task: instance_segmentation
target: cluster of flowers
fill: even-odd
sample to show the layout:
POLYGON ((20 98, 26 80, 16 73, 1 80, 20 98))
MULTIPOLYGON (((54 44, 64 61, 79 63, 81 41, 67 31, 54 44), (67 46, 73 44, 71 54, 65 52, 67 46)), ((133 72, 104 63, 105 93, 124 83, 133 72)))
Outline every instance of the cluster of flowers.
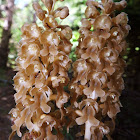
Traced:
POLYGON ((99 2, 92 0, 87 0, 87 7, 85 13, 86 18, 82 19, 82 26, 79 31, 80 35, 79 42, 76 52, 78 58, 76 62, 74 62, 73 67, 74 77, 70 86, 70 88, 73 94, 73 101, 76 111, 78 118, 76 118, 76 123, 81 126, 81 132, 77 135, 84 135, 86 140, 95 139, 102 139, 105 134, 109 139, 109 132, 111 132, 111 121, 113 125, 116 114, 120 111, 121 104, 119 100, 119 97, 124 87, 124 83, 122 77, 124 69, 125 63, 122 57, 122 53, 123 54, 127 45, 125 39, 128 34, 130 27, 127 23, 128 23, 128 19, 126 14, 122 12, 116 16, 114 12, 116 10, 122 10, 126 5, 126 1, 116 2, 116 3, 111 0, 103 0, 99 2), (82 99, 79 101, 80 97, 82 99))
POLYGON ((85 13, 86 18, 82 19, 82 25, 78 32, 80 33, 79 44, 76 50, 77 59, 73 64, 69 58, 72 44, 69 42, 72 37, 72 31, 70 27, 66 25, 59 25, 55 18, 65 19, 69 15, 69 11, 67 7, 60 7, 54 10, 54 6, 57 0, 42 0, 48 11, 42 10, 40 5, 36 2, 33 3, 33 7, 36 12, 37 17, 42 21, 44 28, 38 27, 36 23, 26 24, 22 27, 22 39, 19 43, 18 57, 16 60, 17 66, 16 70, 18 71, 14 79, 14 87, 16 91, 15 97, 16 107, 10 111, 13 123, 12 129, 13 131, 10 137, 10 140, 16 131, 18 136, 25 140, 33 139, 40 140, 64 139, 62 132, 63 127, 66 126, 68 130, 75 125, 79 126, 77 137, 84 136, 85 140, 95 139, 96 140, 102 139, 105 134, 108 139, 111 139, 110 134, 114 128, 114 122, 116 115, 120 110, 121 104, 119 100, 119 97, 124 87, 124 83, 122 77, 124 70, 125 63, 122 57, 127 45, 125 39, 129 32, 130 28, 128 21, 127 15, 123 12, 115 16, 115 10, 121 10, 126 7, 126 1, 124 0, 120 2, 113 2, 113 0, 103 0, 99 2, 92 0, 87 0, 87 7, 85 13), (68 73, 68 72, 72 63, 73 75, 72 81, 69 79, 68 73), (25 126, 28 130, 23 137, 20 131, 21 126, 25 126), (66 92, 63 88, 68 85, 70 93, 66 92), (54 128, 56 130, 56 134, 52 133, 54 128), (69 106, 65 107, 64 104, 69 103, 69 106))
POLYGON ((69 100, 69 94, 65 92, 63 87, 68 84, 69 80, 67 71, 69 70, 71 60, 69 58, 69 52, 70 54, 72 44, 70 42, 72 35, 72 29, 68 26, 61 26, 56 22, 56 18, 65 19, 69 15, 69 11, 67 7, 61 7, 55 10, 54 9, 54 5, 57 0, 42 0, 46 7, 47 11, 42 10, 41 6, 36 2, 33 3, 33 7, 35 10, 38 17, 43 23, 45 29, 38 27, 36 23, 30 24, 25 24, 22 28, 22 39, 19 43, 18 57, 16 60, 17 66, 16 70, 18 71, 14 78, 14 87, 17 93, 14 95, 16 103, 16 107, 10 111, 14 124, 12 127, 13 132, 11 138, 16 130, 19 137, 23 136, 20 131, 20 126, 26 126, 29 131, 30 132, 25 134, 23 139, 29 139, 48 140, 57 139, 57 136, 52 134, 52 129, 55 128, 58 134, 60 129, 63 124, 63 119, 65 111, 64 104, 69 100))

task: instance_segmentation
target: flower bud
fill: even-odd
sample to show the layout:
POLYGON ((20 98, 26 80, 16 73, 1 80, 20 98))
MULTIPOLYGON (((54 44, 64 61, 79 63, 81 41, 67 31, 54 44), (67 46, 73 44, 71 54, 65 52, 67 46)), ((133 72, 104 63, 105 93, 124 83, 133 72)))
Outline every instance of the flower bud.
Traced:
POLYGON ((48 27, 51 28, 55 28, 59 25, 58 24, 54 17, 53 16, 50 16, 46 17, 43 21, 43 25, 48 28, 48 27))
POLYGON ((64 6, 66 7, 61 7, 55 10, 54 15, 54 17, 57 17, 55 18, 60 17, 60 19, 64 19, 69 15, 69 11, 68 7, 64 6))
POLYGON ((86 18, 94 18, 98 15, 100 14, 97 9, 93 6, 88 6, 86 9, 85 14, 86 18))
POLYGON ((105 15, 101 15, 99 16, 95 19, 94 26, 95 29, 104 30, 109 31, 112 25, 111 18, 109 16, 105 15))
POLYGON ((53 4, 53 0, 41 0, 44 4, 48 10, 49 11, 53 10, 52 9, 53 4))

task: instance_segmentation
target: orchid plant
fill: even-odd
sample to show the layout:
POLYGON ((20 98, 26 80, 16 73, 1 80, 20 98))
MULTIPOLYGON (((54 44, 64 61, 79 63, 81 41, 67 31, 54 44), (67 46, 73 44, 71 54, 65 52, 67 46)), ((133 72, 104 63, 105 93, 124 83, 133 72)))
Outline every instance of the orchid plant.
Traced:
POLYGON ((16 60, 17 68, 16 66, 17 73, 14 78, 14 88, 16 91, 15 96, 16 107, 10 111, 13 123, 12 128, 12 132, 9 138, 10 140, 15 133, 24 140, 64 140, 63 129, 65 126, 68 134, 71 127, 78 126, 76 137, 76 140, 83 136, 85 140, 101 140, 105 136, 110 140, 111 138, 111 134, 115 127, 115 118, 120 109, 121 105, 119 98, 124 87, 124 82, 121 75, 124 73, 125 62, 122 57, 125 51, 127 44, 125 39, 129 32, 130 28, 128 24, 128 19, 127 14, 123 12, 117 15, 115 13, 116 10, 121 10, 126 7, 127 4, 125 0, 118 2, 113 2, 113 0, 103 0, 99 1, 93 0, 87 0, 87 7, 85 11, 85 17, 81 21, 81 26, 79 30, 80 35, 79 39, 79 43, 76 49, 77 60, 73 63, 69 57, 72 45, 70 41, 72 37, 72 30, 69 26, 58 23, 57 18, 64 19, 69 15, 69 10, 66 6, 55 9, 54 7, 57 0, 42 0, 47 9, 46 11, 42 9, 37 1, 32 4, 38 18, 42 21, 43 27, 39 27, 36 23, 28 24, 24 24, 22 28, 22 38, 19 44, 18 56, 16 60), (27 132, 22 136, 20 129, 23 126, 27 128, 27 132), (73 73, 72 77, 68 75, 70 68, 73 73))

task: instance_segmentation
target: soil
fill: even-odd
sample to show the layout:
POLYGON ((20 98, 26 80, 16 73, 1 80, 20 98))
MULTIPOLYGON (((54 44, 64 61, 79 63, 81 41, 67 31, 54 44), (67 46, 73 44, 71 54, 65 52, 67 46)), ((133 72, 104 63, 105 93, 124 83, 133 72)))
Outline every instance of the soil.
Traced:
MULTIPOLYGON (((11 126, 10 115, 8 114, 11 109, 15 106, 14 95, 15 92, 12 85, 12 78, 15 74, 15 72, 13 70, 9 69, 3 73, 0 74, 2 78, 2 74, 6 76, 6 80, 3 80, 3 82, 1 78, 0 85, 0 140, 8 140, 8 138, 11 132, 11 126)), ((18 137, 14 137, 14 140, 19 140, 19 138, 18 137)))

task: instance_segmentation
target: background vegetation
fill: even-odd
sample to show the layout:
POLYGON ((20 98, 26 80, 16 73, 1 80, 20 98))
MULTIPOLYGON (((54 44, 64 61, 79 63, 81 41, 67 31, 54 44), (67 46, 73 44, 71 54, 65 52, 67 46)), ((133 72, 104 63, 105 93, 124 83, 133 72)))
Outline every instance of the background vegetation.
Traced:
MULTIPOLYGON (((15 67, 15 59, 17 56, 17 51, 18 43, 21 38, 21 28, 24 23, 29 23, 37 21, 37 23, 41 26, 39 19, 36 19, 34 11, 32 7, 32 0, 0 0, 0 140, 6 140, 10 132, 10 122, 8 114, 9 110, 15 105, 13 97, 14 92, 12 85, 12 77, 16 74, 13 70, 15 67), (9 21, 7 14, 9 10, 13 10, 11 26, 8 26, 8 34, 4 35, 3 32, 6 33, 5 29, 5 21, 7 20, 9 21), (6 38, 6 36, 9 40, 8 44, 2 45, 2 40, 6 38), (11 9, 7 5, 11 3, 15 6, 11 9), (5 58, 6 62, 4 66, 2 63, 5 58), (7 56, 2 56, 7 53, 7 56)), ((116 129, 112 137, 116 140, 132 140, 132 139, 136 140, 140 139, 140 110, 139 106, 140 98, 140 42, 140 0, 127 0, 128 4, 127 8, 124 11, 128 14, 129 18, 129 23, 132 28, 129 35, 127 39, 128 43, 128 47, 124 58, 127 62, 127 66, 126 71, 124 75, 125 83, 125 89, 122 94, 121 99, 120 97, 123 107, 122 112, 118 114, 116 122, 116 129)), ((78 29, 80 25, 81 18, 85 17, 84 16, 84 12, 86 7, 86 0, 66 0, 62 3, 58 2, 56 6, 65 5, 69 7, 70 11, 70 15, 67 19, 62 22, 62 24, 69 24, 73 31, 73 37, 70 41, 74 44, 71 52, 70 57, 73 61, 77 58, 74 53, 75 48, 78 44, 77 40, 79 36, 78 29)), ((67 137, 67 139, 73 139, 72 132, 71 135, 65 134, 67 137)), ((16 136, 15 139, 19 139, 16 136)), ((114 1, 120 1, 116 0, 114 1)))

